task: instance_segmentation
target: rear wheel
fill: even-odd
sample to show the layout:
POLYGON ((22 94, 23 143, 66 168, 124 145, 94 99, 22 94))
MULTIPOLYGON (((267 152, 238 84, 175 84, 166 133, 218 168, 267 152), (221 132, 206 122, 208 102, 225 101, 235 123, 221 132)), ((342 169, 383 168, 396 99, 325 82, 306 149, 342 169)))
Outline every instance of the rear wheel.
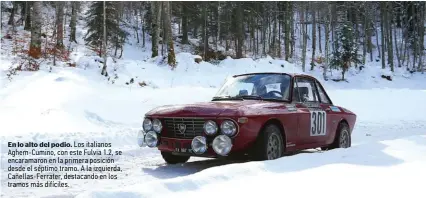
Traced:
POLYGON ((283 138, 282 138, 280 129, 275 125, 267 125, 263 130, 256 141, 256 143, 254 149, 254 156, 253 156, 255 160, 273 160, 282 157, 284 149, 283 144, 283 138))
POLYGON ((168 164, 172 164, 185 163, 189 160, 190 156, 183 156, 173 155, 172 153, 168 152, 163 152, 162 150, 161 154, 163 158, 168 164))
POLYGON ((351 147, 351 136, 349 127, 345 122, 341 122, 336 132, 337 133, 333 143, 329 146, 325 147, 321 147, 322 150, 329 150, 337 148, 347 148, 351 147))

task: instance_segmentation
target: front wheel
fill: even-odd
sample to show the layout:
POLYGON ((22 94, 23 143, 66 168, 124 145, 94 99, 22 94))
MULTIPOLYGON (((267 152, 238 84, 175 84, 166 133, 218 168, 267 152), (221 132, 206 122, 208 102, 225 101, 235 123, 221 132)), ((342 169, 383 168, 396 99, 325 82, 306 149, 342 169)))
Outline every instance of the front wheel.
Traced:
POLYGON ((256 142, 254 150, 254 156, 253 156, 255 160, 273 160, 282 157, 284 149, 283 142, 283 140, 280 129, 275 125, 269 125, 264 128, 264 129, 259 136, 256 142))
POLYGON ((183 156, 173 155, 172 153, 168 152, 163 152, 162 150, 161 154, 163 158, 166 162, 166 163, 171 164, 185 163, 189 160, 190 156, 183 156))

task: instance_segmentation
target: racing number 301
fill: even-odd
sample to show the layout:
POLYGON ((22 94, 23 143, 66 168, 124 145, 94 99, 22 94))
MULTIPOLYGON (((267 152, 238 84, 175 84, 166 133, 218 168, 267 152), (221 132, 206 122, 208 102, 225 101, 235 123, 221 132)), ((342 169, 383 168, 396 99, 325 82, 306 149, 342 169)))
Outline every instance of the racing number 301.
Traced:
POLYGON ((326 135, 326 112, 324 111, 311 111, 311 127, 310 132, 311 130, 311 136, 317 136, 326 135))

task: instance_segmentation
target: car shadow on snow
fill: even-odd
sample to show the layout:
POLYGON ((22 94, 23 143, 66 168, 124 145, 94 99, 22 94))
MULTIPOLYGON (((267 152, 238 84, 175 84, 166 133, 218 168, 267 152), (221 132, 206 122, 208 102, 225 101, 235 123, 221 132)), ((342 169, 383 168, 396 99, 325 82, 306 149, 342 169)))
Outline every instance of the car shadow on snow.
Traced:
MULTIPOLYGON (((247 160, 236 160, 214 159, 209 159, 197 158, 197 161, 191 161, 183 164, 179 164, 173 165, 165 164, 158 166, 154 168, 150 168, 146 167, 142 168, 143 172, 152 176, 156 178, 163 179, 173 178, 177 177, 190 175, 195 173, 200 172, 206 169, 232 164, 241 164, 246 163, 251 161, 247 160)), ((304 153, 314 153, 319 151, 312 149, 308 150, 299 151, 287 154, 286 156, 291 156, 304 153)))
POLYGON ((162 179, 174 178, 177 177, 190 175, 204 170, 210 168, 225 165, 237 163, 243 163, 248 161, 242 160, 234 160, 214 159, 205 159, 207 160, 192 161, 182 164, 173 164, 175 165, 167 164, 158 166, 154 168, 142 168, 143 172, 157 178, 162 179))
MULTIPOLYGON (((384 152, 387 146, 379 142, 375 143, 363 144, 346 149, 336 149, 327 151, 323 151, 312 149, 291 153, 279 159, 270 161, 258 162, 253 162, 241 160, 232 160, 212 159, 188 162, 184 164, 170 165, 164 165, 153 168, 142 168, 143 172, 159 179, 166 179, 190 175, 211 168, 232 164, 240 164, 250 166, 250 163, 262 163, 265 169, 270 172, 281 173, 306 170, 334 164, 348 164, 362 166, 392 166, 405 162, 384 152)), ((233 166, 234 169, 240 166, 233 166)))
POLYGON ((329 165, 346 164, 360 166, 392 166, 403 163, 405 161, 385 153, 384 151, 388 146, 380 142, 377 142, 366 145, 359 145, 344 149, 336 149, 327 151, 323 151, 307 154, 300 154, 282 158, 272 161, 268 161, 264 162, 265 168, 269 171, 278 173, 300 171, 329 165))

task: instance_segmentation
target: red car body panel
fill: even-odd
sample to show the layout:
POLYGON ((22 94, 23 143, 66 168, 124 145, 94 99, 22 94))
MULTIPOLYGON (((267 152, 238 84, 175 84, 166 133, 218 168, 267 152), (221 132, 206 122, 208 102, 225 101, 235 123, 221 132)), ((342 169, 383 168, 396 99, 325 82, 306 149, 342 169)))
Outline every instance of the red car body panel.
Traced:
MULTIPOLYGON (((284 144, 286 152, 320 147, 329 145, 334 141, 339 122, 346 122, 349 126, 351 134, 356 121, 356 115, 352 112, 344 108, 330 104, 320 104, 314 107, 301 103, 297 103, 290 101, 285 102, 277 101, 253 100, 226 100, 224 101, 215 101, 198 103, 183 105, 170 105, 158 107, 145 114, 147 118, 181 118, 202 118, 215 121, 219 127, 223 119, 233 119, 238 126, 238 132, 236 136, 232 138, 233 146, 230 154, 244 152, 251 148, 262 129, 266 124, 272 122, 279 125, 282 129, 282 136, 285 140, 284 144), (311 116, 310 112, 312 108, 318 109, 326 112, 326 131, 325 135, 317 136, 310 135, 311 116), (239 123, 238 118, 248 118, 247 123, 239 123)), ((160 142, 157 148, 162 151, 174 152, 176 144, 186 147, 190 147, 192 139, 183 139, 166 137, 168 132, 164 126, 160 136, 160 142)), ((218 157, 209 145, 207 152, 200 156, 211 157, 218 157)), ((292 79, 290 87, 293 88, 293 78, 299 76, 313 79, 323 88, 321 84, 314 78, 310 76, 291 74, 292 79)), ((292 98, 293 90, 290 90, 290 98, 292 98)))

